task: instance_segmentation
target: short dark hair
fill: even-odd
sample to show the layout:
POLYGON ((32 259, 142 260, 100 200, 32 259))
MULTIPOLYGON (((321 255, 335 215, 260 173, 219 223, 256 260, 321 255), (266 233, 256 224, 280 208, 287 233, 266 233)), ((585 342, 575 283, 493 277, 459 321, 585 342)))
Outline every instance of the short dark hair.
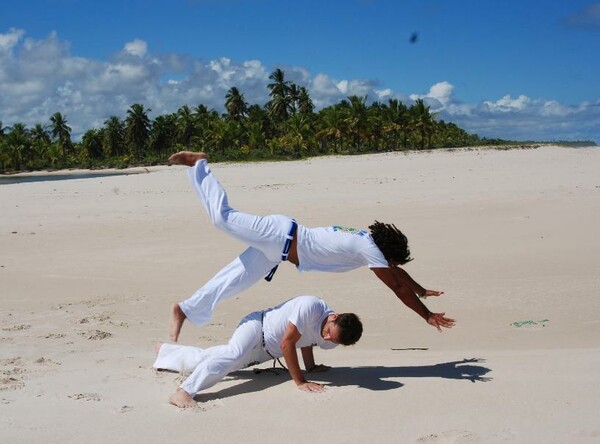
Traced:
POLYGON ((374 224, 369 226, 373 240, 384 256, 387 261, 397 262, 403 264, 413 260, 410 256, 410 251, 408 244, 407 237, 398 229, 392 224, 386 224, 381 222, 375 221, 374 224))
POLYGON ((362 323, 357 315, 353 313, 343 313, 338 315, 334 322, 335 324, 339 326, 340 330, 339 342, 346 346, 355 344, 359 340, 362 335, 363 328, 362 323))

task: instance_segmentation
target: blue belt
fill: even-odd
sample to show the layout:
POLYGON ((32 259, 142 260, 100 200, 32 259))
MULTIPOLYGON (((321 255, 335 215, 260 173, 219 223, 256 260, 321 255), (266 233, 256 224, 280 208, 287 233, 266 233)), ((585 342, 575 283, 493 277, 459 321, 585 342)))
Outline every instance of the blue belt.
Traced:
MULTIPOLYGON (((291 226, 289 231, 286 237, 286 240, 282 251, 281 260, 283 261, 287 261, 292 242, 298 226, 297 222, 293 218, 291 221, 291 226)), ((268 282, 271 281, 279 265, 274 266, 268 274, 264 279, 268 282)))

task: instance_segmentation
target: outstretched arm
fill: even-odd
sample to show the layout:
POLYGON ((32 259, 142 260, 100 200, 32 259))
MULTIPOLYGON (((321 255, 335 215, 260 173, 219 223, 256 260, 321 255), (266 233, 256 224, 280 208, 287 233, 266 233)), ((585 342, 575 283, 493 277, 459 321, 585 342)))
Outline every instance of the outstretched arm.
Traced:
POLYGON ((289 322, 280 344, 287 367, 292 378, 298 387, 300 389, 305 391, 320 392, 325 389, 322 385, 315 383, 306 381, 300 368, 296 347, 296 342, 300 339, 301 335, 297 328, 293 323, 289 322))
POLYGON ((428 290, 423 287, 419 284, 403 269, 397 266, 391 265, 390 264, 390 268, 398 280, 409 286, 416 295, 422 298, 425 298, 431 296, 439 296, 443 294, 443 291, 432 290, 428 290))
POLYGON ((379 279, 390 288, 399 299, 408 307, 414 311, 431 325, 441 331, 441 327, 449 328, 454 326, 455 320, 444 317, 445 313, 431 313, 416 295, 426 295, 426 290, 415 282, 405 271, 397 267, 391 268, 373 268, 372 270, 379 279), (417 285, 416 290, 412 288, 410 281, 417 285), (405 273, 399 273, 393 270, 400 270, 405 273), (403 277, 408 276, 409 282, 403 277))

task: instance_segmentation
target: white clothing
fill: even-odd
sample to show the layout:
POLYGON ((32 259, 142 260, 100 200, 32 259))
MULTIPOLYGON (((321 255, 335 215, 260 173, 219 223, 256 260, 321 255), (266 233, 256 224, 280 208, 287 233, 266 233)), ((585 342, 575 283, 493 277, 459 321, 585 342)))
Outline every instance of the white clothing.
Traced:
POLYGON ((324 349, 334 348, 336 344, 321 337, 322 322, 333 312, 324 301, 313 296, 300 296, 271 309, 251 313, 242 320, 233 334, 228 344, 203 349, 196 347, 171 344, 162 344, 153 368, 191 373, 180 387, 192 396, 201 391, 214 385, 229 373, 279 357, 283 355, 279 345, 290 322, 294 324, 302 335, 296 344, 297 348, 308 346, 319 346, 324 349), (263 329, 265 334, 266 350, 262 347, 263 329))
POLYGON ((221 270, 209 281, 189 298, 178 305, 189 320, 198 325, 206 323, 211 317, 217 303, 221 300, 229 298, 247 289, 269 273, 269 271, 281 261, 281 254, 292 223, 290 218, 278 215, 262 217, 245 214, 230 207, 226 193, 209 168, 206 160, 200 160, 188 171, 193 187, 204 206, 213 224, 218 228, 250 246, 237 258, 221 270))
POLYGON ((274 357, 279 357, 283 355, 280 347, 280 343, 287 327, 290 322, 295 325, 302 336, 297 343, 298 348, 310 346, 319 346, 320 348, 327 349, 335 347, 335 344, 322 338, 321 333, 321 327, 326 318, 330 315, 334 313, 327 305, 324 301, 313 296, 301 296, 290 300, 272 309, 265 311, 264 323, 263 328, 266 346, 269 351, 274 357))
POLYGON ((229 207, 227 194, 218 181, 213 175, 206 160, 199 160, 193 168, 188 171, 193 187, 203 204, 212 222, 216 227, 247 245, 261 251, 271 262, 280 263, 281 255, 292 222, 291 218, 281 215, 272 215, 263 217, 246 214, 229 207))
MULTIPOLYGON (((218 228, 250 246, 237 258, 220 271, 209 281, 186 300, 178 304, 189 321, 199 325, 206 323, 211 317, 218 302, 236 295, 253 285, 268 274, 282 259, 282 251, 292 223, 292 219, 284 215, 256 216, 243 213, 230 207, 226 193, 209 168, 205 159, 199 161, 188 172, 194 189, 205 208, 213 224, 218 228)), ((298 270, 345 271, 363 266, 374 268, 388 268, 387 262, 367 231, 350 230, 341 227, 307 228, 298 224, 297 233, 297 250, 299 261, 298 270)))
POLYGON ((306 228, 299 225, 297 235, 297 251, 299 264, 298 271, 319 271, 342 272, 365 266, 372 268, 388 268, 388 263, 368 232, 364 230, 359 230, 337 226, 314 228, 306 228))

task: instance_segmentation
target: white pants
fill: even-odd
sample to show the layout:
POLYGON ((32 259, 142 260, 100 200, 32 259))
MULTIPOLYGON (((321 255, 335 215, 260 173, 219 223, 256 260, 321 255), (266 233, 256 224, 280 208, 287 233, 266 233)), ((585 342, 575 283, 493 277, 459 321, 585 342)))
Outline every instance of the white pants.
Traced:
POLYGON ((213 224, 218 228, 249 246, 240 256, 221 270, 209 281, 189 298, 178 305, 189 320, 198 325, 206 323, 211 317, 218 302, 236 295, 253 285, 268 274, 270 270, 280 262, 283 248, 292 223, 291 218, 280 215, 274 215, 262 217, 242 213, 230 207, 225 191, 210 170, 206 160, 200 160, 188 171, 193 187, 204 206, 213 224))
POLYGON ((192 374, 179 386, 192 397, 198 392, 213 386, 229 373, 272 359, 262 347, 262 331, 261 312, 255 312, 244 318, 235 331, 227 345, 221 345, 203 349, 195 347, 170 344, 162 344, 153 367, 159 369, 164 369, 192 374))

